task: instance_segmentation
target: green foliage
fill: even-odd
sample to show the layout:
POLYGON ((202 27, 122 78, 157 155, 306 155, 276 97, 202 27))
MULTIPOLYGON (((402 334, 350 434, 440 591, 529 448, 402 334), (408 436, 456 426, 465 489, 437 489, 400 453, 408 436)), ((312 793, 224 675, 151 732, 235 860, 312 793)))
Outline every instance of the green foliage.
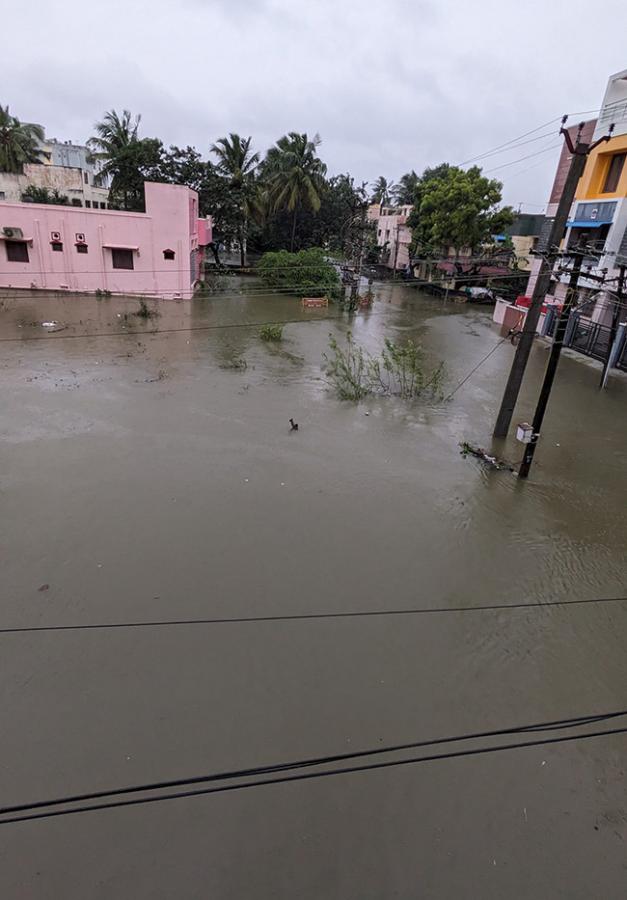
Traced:
POLYGON ((279 342, 282 340, 283 332, 283 326, 279 324, 269 324, 262 327, 259 334, 261 340, 268 342, 279 342))
POLYGON ((301 297, 319 297, 326 296, 331 299, 338 298, 341 293, 340 279, 336 270, 325 258, 324 251, 317 247, 293 253, 283 250, 264 254, 259 263, 257 270, 264 283, 270 288, 282 289, 301 297))
POLYGON ((317 155, 317 148, 321 142, 317 134, 311 141, 305 133, 290 132, 279 139, 268 152, 262 166, 262 176, 267 188, 269 207, 274 210, 284 209, 292 214, 292 230, 289 249, 294 250, 296 228, 300 209, 308 207, 314 212, 318 212, 321 205, 321 195, 326 174, 326 166, 317 155))
POLYGON ((224 183, 232 202, 228 224, 229 230, 233 233, 229 237, 235 236, 240 246, 240 263, 243 268, 247 263, 246 254, 247 248, 248 226, 250 219, 258 213, 259 203, 259 193, 255 178, 256 171, 260 158, 258 153, 252 153, 252 137, 243 138, 234 132, 227 137, 220 138, 210 149, 217 158, 215 173, 224 183))
POLYGON ((46 187, 38 187, 34 185, 29 185, 21 195, 22 202, 29 202, 42 204, 59 205, 69 205, 69 200, 67 196, 61 193, 56 189, 50 190, 46 187))
POLYGON ((0 172, 21 174, 26 163, 41 163, 41 151, 37 145, 44 140, 44 130, 38 125, 23 123, 14 116, 10 114, 8 105, 4 108, 0 103, 0 172))
MULTIPOLYGON (((294 249, 323 247, 333 254, 343 257, 350 254, 350 245, 354 230, 355 218, 359 211, 362 200, 360 188, 356 187, 352 178, 347 174, 340 174, 325 181, 321 186, 319 210, 315 211, 308 207, 299 208, 294 237, 294 249)), ((285 209, 274 210, 266 206, 265 215, 260 222, 251 223, 250 234, 250 246, 259 252, 290 246, 294 222, 292 214, 285 209)))
POLYGON ((416 172, 412 169, 409 173, 404 174, 399 181, 399 183, 392 188, 392 195, 396 205, 402 205, 413 204, 420 179, 416 172))
POLYGON ((325 365, 324 370, 339 399, 357 401, 370 394, 376 393, 388 396, 397 396, 404 400, 413 400, 420 397, 430 399, 442 399, 442 387, 445 376, 444 364, 440 363, 433 368, 429 368, 420 347, 410 340, 401 345, 386 337, 381 353, 374 357, 354 342, 349 331, 344 348, 333 336, 329 337, 330 354, 324 354, 325 365))
POLYGON ((323 357, 325 361, 324 370, 339 399, 344 400, 359 401, 372 392, 369 368, 370 358, 362 348, 353 341, 352 334, 348 331, 345 347, 341 347, 336 339, 330 334, 329 339, 330 355, 325 353, 323 357))
POLYGON ((440 396, 444 376, 444 366, 443 362, 431 370, 426 369, 423 350, 410 339, 403 344, 396 343, 386 337, 380 357, 371 361, 371 373, 374 383, 378 383, 383 393, 398 396, 404 399, 412 399, 421 395, 440 396))
POLYGON ((514 218, 510 207, 498 208, 501 198, 502 183, 482 176, 480 167, 475 167, 465 170, 446 164, 431 169, 427 169, 417 182, 414 197, 414 207, 407 224, 412 228, 413 246, 420 247, 423 254, 439 254, 443 247, 452 246, 457 253, 463 248, 470 248, 473 252, 491 241, 491 235, 502 231, 514 218))
POLYGON ((386 206, 390 204, 393 193, 396 191, 397 187, 391 183, 383 176, 379 176, 373 186, 373 191, 369 202, 382 206, 386 206))

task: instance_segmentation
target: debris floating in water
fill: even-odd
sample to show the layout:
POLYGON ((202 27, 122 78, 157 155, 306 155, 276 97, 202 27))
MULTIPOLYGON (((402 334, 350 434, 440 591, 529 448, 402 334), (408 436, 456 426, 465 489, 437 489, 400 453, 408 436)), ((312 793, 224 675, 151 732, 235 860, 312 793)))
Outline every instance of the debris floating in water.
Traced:
POLYGON ((462 456, 472 455, 480 460, 490 468, 498 470, 506 470, 512 472, 516 471, 514 466, 510 463, 495 456, 490 454, 482 448, 473 445, 466 441, 464 441, 459 444, 462 456))
POLYGON ((44 327, 55 327, 58 323, 55 321, 48 321, 50 322, 45 322, 41 323, 43 328, 44 327))

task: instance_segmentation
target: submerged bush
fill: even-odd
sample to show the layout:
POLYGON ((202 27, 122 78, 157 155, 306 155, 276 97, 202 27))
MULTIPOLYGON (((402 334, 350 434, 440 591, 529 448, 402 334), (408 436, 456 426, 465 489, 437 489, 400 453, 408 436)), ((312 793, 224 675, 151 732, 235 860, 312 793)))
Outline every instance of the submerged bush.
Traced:
POLYGON ((278 342, 282 340, 283 326, 278 324, 269 324, 262 327, 259 334, 260 339, 266 341, 278 342))
POLYGON ((445 372, 443 362, 431 368, 425 363, 423 350, 410 339, 401 345, 386 337, 380 355, 373 356, 354 342, 349 331, 344 348, 333 336, 329 337, 330 354, 324 354, 324 370, 338 397, 342 399, 357 401, 370 394, 397 396, 405 400, 427 397, 431 399, 441 399, 445 372))

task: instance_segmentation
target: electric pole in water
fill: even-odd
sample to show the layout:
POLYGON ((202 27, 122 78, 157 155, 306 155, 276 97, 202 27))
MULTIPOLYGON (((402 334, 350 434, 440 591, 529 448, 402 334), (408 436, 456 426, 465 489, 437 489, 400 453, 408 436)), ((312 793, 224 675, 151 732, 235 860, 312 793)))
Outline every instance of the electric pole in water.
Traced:
POLYGON ((530 442, 525 445, 525 452, 518 473, 520 478, 527 478, 532 463, 542 424, 563 346, 565 333, 572 308, 577 297, 577 288, 582 266, 584 251, 582 246, 573 251, 573 262, 566 297, 556 325, 555 333, 544 378, 532 424, 532 433, 530 442))
POLYGON ((560 132, 564 137, 567 146, 572 155, 570 165, 556 214, 549 233, 547 244, 547 251, 542 257, 530 304, 512 365, 494 429, 493 436, 499 438, 506 437, 519 393, 533 342, 544 299, 548 291, 555 257, 564 234, 568 217, 579 179, 583 173, 588 155, 597 146, 610 138, 614 125, 610 126, 609 134, 590 144, 580 141, 584 123, 580 123, 574 145, 569 132, 565 127, 566 115, 562 121, 560 132))

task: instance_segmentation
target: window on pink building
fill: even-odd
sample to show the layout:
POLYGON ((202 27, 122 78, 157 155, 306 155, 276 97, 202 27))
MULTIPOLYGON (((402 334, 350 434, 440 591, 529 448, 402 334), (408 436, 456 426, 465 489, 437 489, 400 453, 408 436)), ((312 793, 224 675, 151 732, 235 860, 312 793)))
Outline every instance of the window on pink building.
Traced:
POLYGON ((55 252, 62 252, 63 250, 63 243, 59 241, 52 241, 51 244, 51 250, 55 252))
POLYGON ((134 269, 133 251, 131 249, 123 248, 112 248, 112 266, 116 269, 134 269))
POLYGON ((165 260, 174 260, 175 258, 175 251, 174 251, 170 249, 167 249, 163 251, 163 255, 165 260))
POLYGON ((83 254, 87 254, 88 252, 88 245, 84 243, 80 243, 76 245, 76 249, 77 253, 83 254))
POLYGON ((27 243, 24 241, 5 241, 6 246, 7 260, 14 262, 29 262, 29 257, 27 243))

